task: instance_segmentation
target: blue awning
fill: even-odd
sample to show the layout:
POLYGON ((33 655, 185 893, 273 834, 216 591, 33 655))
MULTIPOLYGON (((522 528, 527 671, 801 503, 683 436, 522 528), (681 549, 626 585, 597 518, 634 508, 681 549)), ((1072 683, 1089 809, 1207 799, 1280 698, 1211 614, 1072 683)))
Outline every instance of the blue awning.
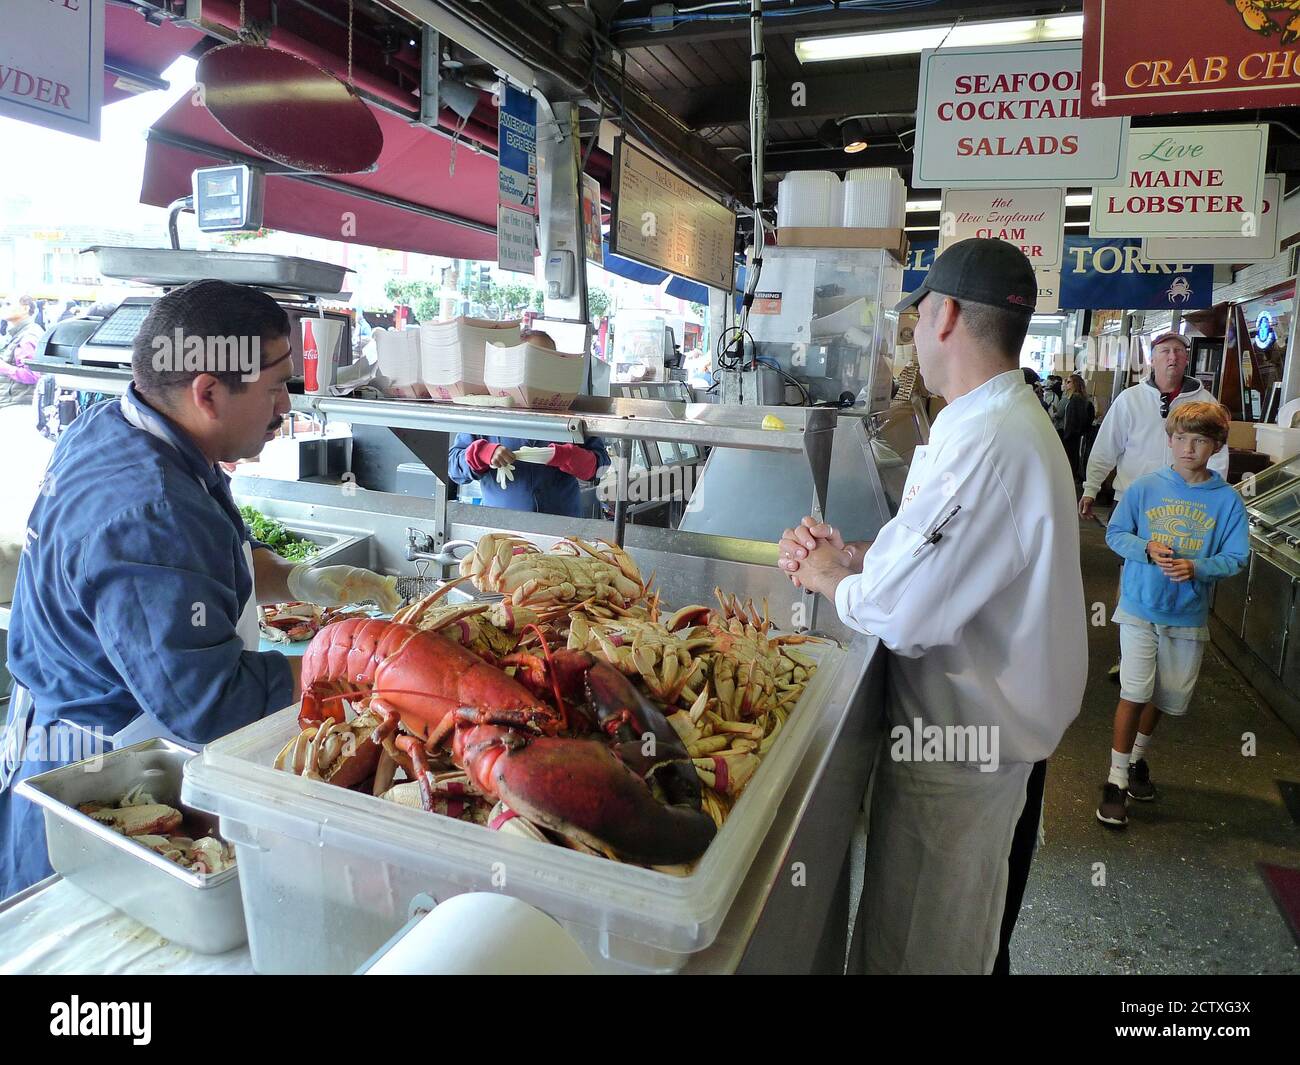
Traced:
POLYGON ((668 295, 688 301, 702 304, 707 307, 709 302, 709 287, 702 284, 611 253, 607 241, 602 241, 603 268, 612 274, 645 284, 657 286, 670 279, 666 289, 668 295))

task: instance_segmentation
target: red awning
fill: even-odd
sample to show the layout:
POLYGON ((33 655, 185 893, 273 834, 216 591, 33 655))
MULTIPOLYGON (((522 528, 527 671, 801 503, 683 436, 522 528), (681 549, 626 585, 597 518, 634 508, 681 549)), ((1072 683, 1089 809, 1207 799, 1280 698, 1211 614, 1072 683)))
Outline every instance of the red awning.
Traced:
POLYGON ((154 25, 149 23, 138 10, 110 4, 105 8, 105 82, 103 103, 107 105, 132 96, 143 89, 162 88, 161 75, 180 56, 186 53, 205 36, 200 31, 182 27, 170 22, 154 25))
MULTIPOLYGON (((455 174, 448 173, 453 143, 447 138, 376 108, 374 112, 384 134, 384 145, 375 172, 340 177, 267 175, 263 225, 269 228, 371 246, 456 258, 495 259, 496 253, 497 164, 494 157, 474 152, 463 140, 455 150, 455 174)), ((190 192, 193 169, 231 161, 258 162, 249 151, 226 133, 207 110, 186 97, 177 102, 150 130, 140 202, 164 207, 190 192)))

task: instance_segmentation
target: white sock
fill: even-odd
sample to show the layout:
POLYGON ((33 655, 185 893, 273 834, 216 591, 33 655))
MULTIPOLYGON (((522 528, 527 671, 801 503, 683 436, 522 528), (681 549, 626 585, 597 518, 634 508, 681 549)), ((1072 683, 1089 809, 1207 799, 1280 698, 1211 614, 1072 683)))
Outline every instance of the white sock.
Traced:
POLYGON ((1107 782, 1126 789, 1129 781, 1129 759, 1130 755, 1126 752, 1112 750, 1111 757, 1111 765, 1107 782))
POLYGON ((1136 736, 1130 759, 1130 765, 1135 764, 1144 757, 1152 738, 1151 734, 1144 734, 1139 731, 1136 736))

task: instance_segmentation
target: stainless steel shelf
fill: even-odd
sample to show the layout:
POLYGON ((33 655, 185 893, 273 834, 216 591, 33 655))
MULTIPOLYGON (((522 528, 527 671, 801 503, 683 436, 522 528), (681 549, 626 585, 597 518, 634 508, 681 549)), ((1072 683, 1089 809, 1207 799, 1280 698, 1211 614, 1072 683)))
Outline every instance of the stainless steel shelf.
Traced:
POLYGON ((474 406, 432 401, 386 400, 294 396, 295 410, 314 411, 352 422, 405 429, 504 436, 578 443, 586 436, 599 436, 607 440, 644 439, 768 451, 802 453, 809 449, 810 437, 833 432, 837 416, 833 409, 784 407, 775 408, 743 407, 580 396, 569 411, 554 413, 523 409, 474 406), (781 429, 763 429, 763 419, 771 413, 786 426, 781 429))
POLYGON ((33 371, 54 376, 57 386, 81 391, 123 394, 132 380, 131 369, 100 365, 88 364, 74 365, 62 362, 33 359, 27 364, 33 371))

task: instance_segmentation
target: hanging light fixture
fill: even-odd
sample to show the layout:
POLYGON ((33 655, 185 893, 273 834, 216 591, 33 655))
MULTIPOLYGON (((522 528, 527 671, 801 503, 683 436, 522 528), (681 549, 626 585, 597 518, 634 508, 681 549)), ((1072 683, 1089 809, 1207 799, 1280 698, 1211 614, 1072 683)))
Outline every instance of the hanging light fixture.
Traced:
POLYGON ((865 127, 860 118, 854 117, 845 120, 840 123, 840 128, 842 147, 846 153, 854 154, 864 151, 868 146, 868 135, 865 127))

